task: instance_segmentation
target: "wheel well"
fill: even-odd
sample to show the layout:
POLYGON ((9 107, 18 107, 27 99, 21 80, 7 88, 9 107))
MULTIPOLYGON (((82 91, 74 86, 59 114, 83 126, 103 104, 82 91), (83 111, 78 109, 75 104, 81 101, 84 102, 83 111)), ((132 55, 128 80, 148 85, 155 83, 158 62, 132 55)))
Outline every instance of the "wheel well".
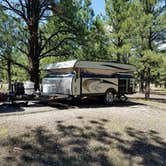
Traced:
POLYGON ((111 92, 114 94, 116 94, 117 93, 115 89, 113 88, 109 88, 109 90, 108 88, 106 92, 110 91, 111 92))

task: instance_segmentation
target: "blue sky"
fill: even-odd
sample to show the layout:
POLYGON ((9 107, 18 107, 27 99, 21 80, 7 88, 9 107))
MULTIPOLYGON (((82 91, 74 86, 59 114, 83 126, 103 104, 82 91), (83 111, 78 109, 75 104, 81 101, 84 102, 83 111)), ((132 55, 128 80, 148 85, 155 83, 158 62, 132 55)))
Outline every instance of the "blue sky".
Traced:
POLYGON ((105 12, 105 2, 104 1, 106 0, 92 0, 92 4, 95 14, 95 15, 100 14, 104 14, 105 12))

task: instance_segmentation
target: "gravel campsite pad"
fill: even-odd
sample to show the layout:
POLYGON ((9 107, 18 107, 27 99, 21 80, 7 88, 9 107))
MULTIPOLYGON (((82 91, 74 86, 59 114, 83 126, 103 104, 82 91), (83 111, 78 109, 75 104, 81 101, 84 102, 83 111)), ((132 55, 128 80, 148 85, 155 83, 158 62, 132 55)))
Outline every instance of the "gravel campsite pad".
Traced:
POLYGON ((158 105, 156 104, 138 103, 133 100, 123 104, 116 103, 114 106, 108 107, 98 104, 82 104, 78 106, 74 105, 66 104, 47 106, 37 105, 30 105, 29 107, 9 108, 4 106, 0 108, 1 113, 0 116, 0 161, 1 165, 18 165, 45 166, 43 165, 51 166, 55 165, 60 166, 71 166, 75 165, 88 166, 111 166, 144 165, 153 166, 153 165, 166 166, 166 104, 163 103, 158 105), (2 113, 2 109, 12 109, 8 112, 2 113))

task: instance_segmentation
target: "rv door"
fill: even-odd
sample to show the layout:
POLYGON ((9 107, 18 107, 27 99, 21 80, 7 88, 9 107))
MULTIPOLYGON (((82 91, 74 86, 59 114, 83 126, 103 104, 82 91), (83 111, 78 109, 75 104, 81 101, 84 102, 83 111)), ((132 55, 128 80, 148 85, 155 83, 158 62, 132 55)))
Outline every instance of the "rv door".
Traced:
POLYGON ((73 89, 72 87, 73 91, 73 96, 75 96, 76 97, 81 95, 81 88, 80 84, 81 86, 81 81, 80 74, 79 70, 77 70, 73 72, 74 74, 74 76, 72 85, 73 89))

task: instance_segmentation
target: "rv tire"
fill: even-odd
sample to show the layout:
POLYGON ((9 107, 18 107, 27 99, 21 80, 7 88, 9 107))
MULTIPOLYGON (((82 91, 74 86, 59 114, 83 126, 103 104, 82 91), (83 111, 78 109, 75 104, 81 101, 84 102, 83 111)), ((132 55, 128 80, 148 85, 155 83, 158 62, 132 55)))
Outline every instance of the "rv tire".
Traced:
POLYGON ((114 101, 115 92, 111 89, 108 89, 105 94, 104 99, 105 103, 109 105, 112 105, 114 101))
POLYGON ((128 97, 124 95, 121 95, 120 98, 121 103, 122 102, 126 102, 128 99, 128 97))
POLYGON ((81 100, 81 97, 73 97, 71 101, 72 101, 73 104, 79 104, 81 100))

